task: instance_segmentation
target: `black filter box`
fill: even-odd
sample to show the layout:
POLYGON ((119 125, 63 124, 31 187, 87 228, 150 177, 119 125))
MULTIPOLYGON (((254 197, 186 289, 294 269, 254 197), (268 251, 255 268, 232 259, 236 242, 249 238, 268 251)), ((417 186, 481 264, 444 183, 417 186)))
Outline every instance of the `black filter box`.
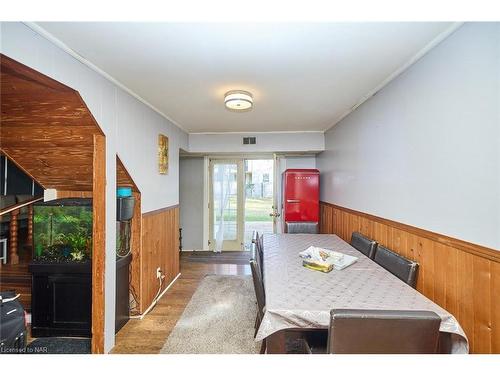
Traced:
POLYGON ((134 211, 134 207, 135 201, 134 197, 120 197, 118 198, 117 199, 117 221, 128 221, 132 219, 134 211))

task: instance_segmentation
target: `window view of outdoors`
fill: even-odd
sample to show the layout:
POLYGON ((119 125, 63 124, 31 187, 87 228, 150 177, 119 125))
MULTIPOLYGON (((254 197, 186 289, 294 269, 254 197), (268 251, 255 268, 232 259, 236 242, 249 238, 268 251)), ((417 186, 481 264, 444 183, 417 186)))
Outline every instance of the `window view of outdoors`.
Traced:
POLYGON ((250 247, 253 231, 255 230, 261 233, 273 233, 273 224, 272 217, 268 215, 272 212, 273 200, 273 160, 245 160, 245 230, 244 241, 246 249, 250 247))

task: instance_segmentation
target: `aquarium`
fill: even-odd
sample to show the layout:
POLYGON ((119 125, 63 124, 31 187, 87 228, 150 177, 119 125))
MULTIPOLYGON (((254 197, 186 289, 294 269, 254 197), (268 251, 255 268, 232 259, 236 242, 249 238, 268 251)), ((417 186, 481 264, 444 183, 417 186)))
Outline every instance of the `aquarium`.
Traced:
POLYGON ((58 199, 34 205, 33 246, 34 251, 33 258, 34 262, 77 263, 89 261, 92 256, 92 199, 58 199))

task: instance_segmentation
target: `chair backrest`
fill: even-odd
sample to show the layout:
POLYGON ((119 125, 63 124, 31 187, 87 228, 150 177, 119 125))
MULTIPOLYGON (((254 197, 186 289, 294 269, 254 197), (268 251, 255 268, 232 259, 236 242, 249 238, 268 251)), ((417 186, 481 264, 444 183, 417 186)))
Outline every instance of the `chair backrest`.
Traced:
POLYGON ((263 281, 258 264, 255 260, 250 260, 250 263, 253 281, 257 302, 260 317, 262 316, 264 311, 265 303, 265 294, 263 281))
POLYGON ((351 245, 359 251, 371 259, 373 259, 375 255, 377 247, 377 242, 368 238, 364 236, 358 232, 353 232, 351 236, 351 245))
POLYGON ((257 233, 256 248, 258 258, 257 259, 261 274, 263 277, 263 260, 264 254, 263 239, 263 235, 260 235, 260 237, 257 233))
POLYGON ((439 330, 441 319, 437 314, 431 311, 366 310, 334 309, 331 313, 331 318, 328 339, 328 353, 343 354, 433 354, 438 352, 439 330))
POLYGON ((261 254, 264 250, 263 235, 257 235, 257 243, 259 247, 261 254))
POLYGON ((390 250, 383 246, 379 245, 375 253, 374 261, 378 264, 415 289, 418 273, 419 264, 404 257, 390 250))
POLYGON ((319 223, 317 222, 287 222, 285 223, 286 229, 286 233, 291 234, 317 234, 319 231, 319 223))
POLYGON ((254 232, 254 234, 252 240, 252 252, 251 259, 256 259, 257 256, 259 252, 259 236, 258 232, 254 232))

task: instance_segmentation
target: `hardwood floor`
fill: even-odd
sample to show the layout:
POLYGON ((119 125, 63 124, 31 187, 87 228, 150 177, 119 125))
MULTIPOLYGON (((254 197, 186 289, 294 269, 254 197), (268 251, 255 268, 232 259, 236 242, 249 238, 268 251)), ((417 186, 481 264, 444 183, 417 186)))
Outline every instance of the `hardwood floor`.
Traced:
POLYGON ((206 253, 182 253, 180 260, 180 269, 181 275, 152 310, 142 320, 132 319, 124 326, 116 336, 116 343, 111 353, 141 353, 145 354, 158 353, 183 312, 202 279, 208 274, 227 275, 252 275, 248 262, 249 252, 225 252, 221 254, 206 253), (219 263, 224 259, 224 263, 219 263))
POLYGON ((227 251, 217 254, 212 252, 206 251, 195 251, 183 253, 183 256, 186 261, 191 262, 211 263, 218 264, 233 264, 248 265, 251 257, 250 251, 227 251))

